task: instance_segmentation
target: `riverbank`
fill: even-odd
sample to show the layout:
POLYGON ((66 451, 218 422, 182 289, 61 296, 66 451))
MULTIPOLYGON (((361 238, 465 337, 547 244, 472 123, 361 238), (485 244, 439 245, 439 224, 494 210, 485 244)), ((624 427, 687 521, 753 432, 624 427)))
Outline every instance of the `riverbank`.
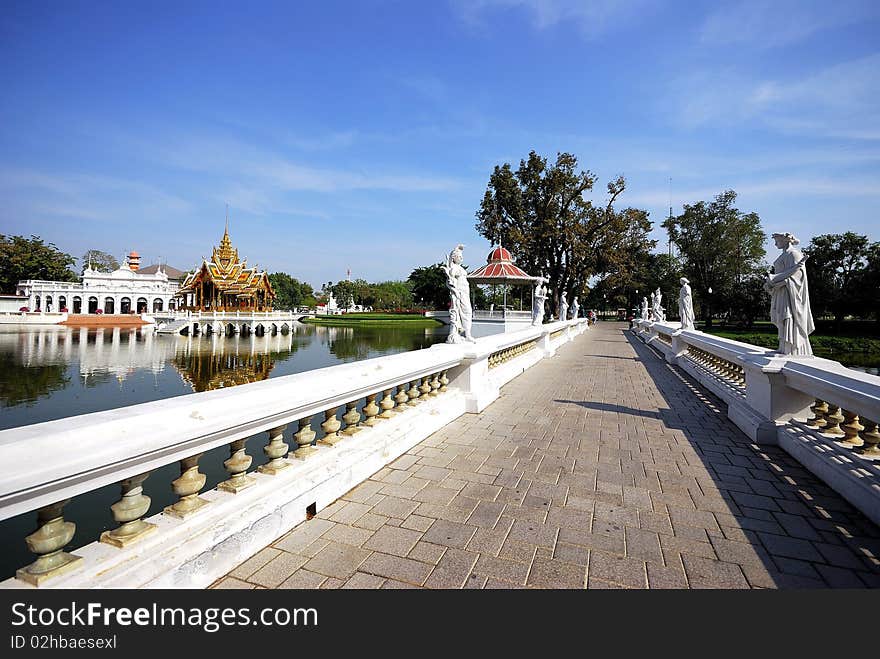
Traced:
POLYGON ((70 314, 67 320, 59 324, 67 326, 91 328, 122 327, 139 327, 150 324, 148 321, 143 320, 141 316, 134 314, 70 314))
POLYGON ((314 325, 338 327, 408 327, 412 328, 423 327, 436 327, 444 325, 440 321, 417 314, 371 313, 352 313, 339 315, 320 316, 305 319, 301 322, 314 325))

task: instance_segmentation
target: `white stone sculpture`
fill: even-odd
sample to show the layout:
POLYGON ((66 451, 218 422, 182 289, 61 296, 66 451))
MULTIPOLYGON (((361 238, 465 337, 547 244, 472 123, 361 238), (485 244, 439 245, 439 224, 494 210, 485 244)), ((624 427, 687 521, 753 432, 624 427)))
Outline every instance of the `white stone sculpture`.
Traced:
POLYGON ((569 314, 570 318, 574 319, 578 319, 579 310, 580 306, 578 302, 577 295, 573 299, 573 300, 569 310, 569 314))
POLYGON ((568 304, 565 291, 563 291, 560 297, 559 308, 559 320, 563 321, 567 320, 568 304))
POLYGON ((545 313, 545 308, 547 296, 547 289, 544 284, 548 281, 543 275, 536 278, 536 284, 533 295, 532 326, 538 326, 542 324, 545 313))
POLYGON ((651 320, 654 322, 663 322, 665 319, 665 314, 662 306, 661 305, 662 295, 659 286, 653 294, 652 292, 652 305, 651 320))
POLYGON ((460 244, 450 252, 446 263, 443 267, 451 297, 450 318, 451 329, 446 343, 474 342, 471 332, 472 320, 472 307, 470 299, 470 290, 466 270, 462 267, 464 245, 460 244))
POLYGON ((806 268, 805 264, 807 259, 800 250, 795 247, 800 241, 789 232, 772 234, 776 245, 782 252, 774 262, 772 270, 768 271, 764 288, 771 294, 771 305, 770 314, 771 320, 778 328, 779 346, 778 353, 786 355, 813 356, 809 336, 815 328, 810 306, 806 268))
POLYGON ((647 297, 643 297, 641 308, 641 320, 645 321, 649 320, 649 305, 647 297))
POLYGON ((681 287, 679 297, 679 314, 682 329, 695 329, 695 320, 692 302, 692 294, 688 279, 684 277, 680 278, 681 287))

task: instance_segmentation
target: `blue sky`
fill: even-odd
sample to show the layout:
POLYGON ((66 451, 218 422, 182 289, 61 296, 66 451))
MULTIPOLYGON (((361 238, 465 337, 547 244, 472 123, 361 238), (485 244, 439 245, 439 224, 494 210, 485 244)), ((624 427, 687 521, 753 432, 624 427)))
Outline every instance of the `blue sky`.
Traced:
POLYGON ((593 199, 602 201, 605 183, 621 173, 629 180, 622 204, 648 209, 657 224, 672 209, 734 188, 740 210, 759 212, 766 231, 791 230, 805 241, 820 232, 855 230, 880 241, 880 2, 760 0, 705 2, 521 0, 358 1, 317 3, 5 2, 0 27, 0 234, 36 234, 77 256, 92 247, 119 255, 134 247, 151 263, 160 258, 181 269, 196 265, 222 236, 225 202, 229 202, 232 239, 252 265, 288 272, 315 285, 352 275, 374 281, 406 277, 413 268, 438 261, 457 241, 466 243, 466 263, 479 265, 490 247, 474 230, 474 215, 493 165, 518 162, 532 149, 550 156, 568 150, 600 178, 593 199))

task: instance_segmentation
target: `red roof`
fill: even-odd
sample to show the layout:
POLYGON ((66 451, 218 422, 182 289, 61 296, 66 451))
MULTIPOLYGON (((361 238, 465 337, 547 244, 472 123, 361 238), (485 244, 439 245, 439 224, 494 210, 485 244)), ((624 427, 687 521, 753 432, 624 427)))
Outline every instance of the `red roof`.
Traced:
POLYGON ((513 263, 510 252, 504 248, 499 246, 491 251, 487 259, 487 264, 469 274, 468 279, 477 283, 504 283, 512 280, 529 281, 534 279, 513 263))
POLYGON ((490 263, 494 261, 499 262, 512 262, 512 258, 510 252, 506 249, 499 246, 491 251, 487 258, 487 262, 490 263))

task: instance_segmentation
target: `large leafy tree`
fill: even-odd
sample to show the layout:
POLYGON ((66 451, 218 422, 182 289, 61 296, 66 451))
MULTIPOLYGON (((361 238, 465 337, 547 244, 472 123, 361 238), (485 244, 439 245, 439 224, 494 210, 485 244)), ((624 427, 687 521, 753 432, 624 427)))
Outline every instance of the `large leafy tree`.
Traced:
POLYGON ((446 276, 440 263, 434 265, 416 268, 410 274, 407 280, 411 287, 414 304, 426 308, 437 310, 445 310, 449 308, 450 297, 446 282, 446 276))
POLYGON ((313 291, 311 285, 300 281, 288 274, 279 272, 269 274, 269 279, 276 296, 274 303, 274 307, 278 309, 293 309, 301 305, 309 306, 313 306, 313 291))
POLYGON ((378 283, 373 285, 373 293, 375 300, 375 307, 382 309, 410 309, 413 305, 413 296, 411 288, 407 281, 387 281, 378 283))
POLYGON ((119 263, 111 254, 98 250, 89 250, 82 256, 81 263, 85 268, 90 262, 94 270, 107 273, 115 271, 119 268, 119 263))
POLYGON ((868 284, 869 259, 873 256, 876 261, 877 244, 870 244, 867 236, 847 232, 842 234, 824 234, 814 237, 804 251, 809 257, 807 264, 812 313, 817 316, 832 314, 838 329, 846 315, 864 315, 867 291, 862 284, 868 284))
POLYGON ((42 239, 33 235, 29 238, 22 236, 7 236, 0 234, 0 292, 14 293, 19 281, 30 279, 38 279, 54 281, 76 281, 78 278, 76 273, 69 268, 76 261, 71 255, 60 251, 53 243, 44 243, 42 239))
POLYGON ((509 163, 494 168, 476 217, 478 232, 493 243, 505 245, 516 258, 519 265, 529 273, 548 277, 553 299, 557 302, 562 291, 581 296, 586 292, 589 280, 596 275, 620 270, 625 258, 618 252, 630 246, 620 237, 629 235, 635 225, 644 234, 650 227, 646 211, 629 208, 619 211, 613 207, 627 186, 622 176, 607 184, 607 201, 602 205, 594 206, 588 197, 597 179, 590 171, 579 171, 576 157, 568 153, 558 153, 554 163, 532 151, 515 172, 509 163))
POLYGON ((347 280, 342 280, 331 286, 329 288, 336 300, 338 307, 345 309, 350 308, 355 302, 356 297, 358 293, 358 285, 354 282, 347 280))
POLYGON ((757 213, 744 213, 735 207, 736 194, 732 189, 718 194, 712 202, 700 201, 694 204, 685 204, 681 215, 667 219, 662 226, 669 231, 670 237, 679 249, 685 275, 689 280, 707 326, 711 326, 713 313, 719 310, 730 311, 735 299, 739 295, 744 281, 749 280, 763 269, 765 236, 757 213))
POLYGON ((873 314, 879 325, 880 323, 880 242, 875 242, 870 246, 867 258, 867 265, 860 278, 859 289, 862 294, 860 304, 861 315, 868 317, 873 314))

